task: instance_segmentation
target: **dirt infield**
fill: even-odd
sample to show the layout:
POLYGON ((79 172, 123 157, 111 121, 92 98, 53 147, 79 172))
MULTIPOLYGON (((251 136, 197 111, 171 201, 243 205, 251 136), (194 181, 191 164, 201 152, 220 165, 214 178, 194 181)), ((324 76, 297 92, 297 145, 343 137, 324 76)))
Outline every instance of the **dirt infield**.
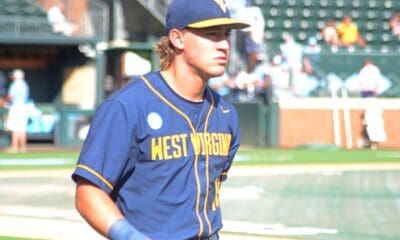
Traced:
MULTIPOLYGON (((75 210, 73 201, 75 184, 70 179, 71 169, 66 170, 7 170, 1 171, 0 178, 0 197, 0 236, 9 236, 26 238, 68 240, 75 239, 96 240, 100 240, 104 239, 88 226, 75 210)), ((290 238, 285 238, 234 233, 221 231, 220 240, 287 240, 290 238)), ((248 171, 249 175, 253 171, 248 171)))

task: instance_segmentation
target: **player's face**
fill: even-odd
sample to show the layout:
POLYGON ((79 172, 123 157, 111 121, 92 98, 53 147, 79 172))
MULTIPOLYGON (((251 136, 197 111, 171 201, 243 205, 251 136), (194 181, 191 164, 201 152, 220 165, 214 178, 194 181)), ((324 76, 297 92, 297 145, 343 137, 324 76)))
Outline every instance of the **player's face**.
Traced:
POLYGON ((219 26, 217 27, 213 27, 201 29, 187 29, 184 35, 184 50, 183 52, 186 62, 200 74, 207 78, 221 75, 225 72, 229 57, 229 53, 230 47, 228 39, 231 31, 227 26, 219 26))

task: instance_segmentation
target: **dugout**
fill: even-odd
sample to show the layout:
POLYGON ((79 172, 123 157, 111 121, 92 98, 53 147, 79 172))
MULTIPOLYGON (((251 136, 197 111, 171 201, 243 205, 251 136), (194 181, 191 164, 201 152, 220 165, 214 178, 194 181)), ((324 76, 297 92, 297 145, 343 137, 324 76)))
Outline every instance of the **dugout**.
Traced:
MULTIPOLYGON (((102 91, 97 92, 99 84, 95 84, 102 79, 96 78, 103 75, 98 73, 104 70, 102 63, 104 62, 102 55, 97 53, 96 46, 108 38, 108 6, 98 0, 68 1, 66 18, 77 27, 72 35, 54 31, 47 19, 46 10, 56 1, 37 1, 15 0, 13 1, 1 1, 0 6, 0 69, 6 77, 13 69, 18 68, 23 69, 30 88, 31 107, 29 111, 28 141, 44 141, 59 144, 65 144, 69 130, 62 127, 72 125, 66 122, 70 119, 66 114, 70 111, 78 114, 81 108, 84 115, 99 102, 102 97, 102 91), (88 90, 92 85, 94 100, 90 103, 85 103, 84 107, 65 101, 64 90, 70 79, 78 71, 83 72, 82 68, 86 68, 86 75, 82 75, 75 83, 86 86, 88 90)), ((0 145, 4 146, 9 144, 9 134, 4 127, 4 123, 7 110, 4 106, 0 110, 0 145)), ((70 93, 70 100, 80 94, 81 96, 89 95, 89 91, 76 92, 79 88, 70 83, 69 89, 74 89, 70 93)), ((5 87, 9 85, 8 80, 5 87)))

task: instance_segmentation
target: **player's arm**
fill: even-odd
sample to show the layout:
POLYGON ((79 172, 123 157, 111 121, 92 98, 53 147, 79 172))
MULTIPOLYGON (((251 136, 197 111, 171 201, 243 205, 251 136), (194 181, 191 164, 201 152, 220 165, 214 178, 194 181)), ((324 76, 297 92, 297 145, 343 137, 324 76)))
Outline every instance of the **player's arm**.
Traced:
POLYGON ((78 211, 87 222, 97 231, 103 236, 107 236, 108 230, 114 221, 123 218, 123 216, 112 200, 107 193, 102 190, 88 181, 82 178, 80 178, 77 183, 76 192, 75 204, 78 211))
POLYGON ((108 194, 90 182, 82 178, 77 181, 75 204, 78 211, 82 216, 97 232, 106 237, 113 240, 143 240, 148 238, 138 231, 125 220, 122 214, 108 194))

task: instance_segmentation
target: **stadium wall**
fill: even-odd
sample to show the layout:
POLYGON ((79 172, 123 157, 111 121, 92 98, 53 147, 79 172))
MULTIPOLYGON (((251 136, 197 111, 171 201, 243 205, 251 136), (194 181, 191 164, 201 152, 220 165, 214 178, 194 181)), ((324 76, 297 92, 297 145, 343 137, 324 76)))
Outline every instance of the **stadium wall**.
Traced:
POLYGON ((378 107, 383 110, 382 114, 384 122, 384 126, 387 136, 387 140, 379 145, 382 148, 400 148, 400 135, 398 134, 400 130, 400 99, 368 99, 356 98, 342 99, 320 98, 307 98, 305 99, 291 99, 279 102, 279 146, 285 148, 295 147, 303 145, 324 144, 337 144, 343 148, 357 148, 362 135, 363 126, 362 121, 365 108, 373 106, 378 107), (335 120, 339 123, 336 128, 336 142, 335 139, 335 120), (337 120, 333 119, 337 110, 337 120), (346 111, 349 117, 346 121, 346 111), (346 124, 347 124, 347 129, 351 129, 346 131, 346 124))

